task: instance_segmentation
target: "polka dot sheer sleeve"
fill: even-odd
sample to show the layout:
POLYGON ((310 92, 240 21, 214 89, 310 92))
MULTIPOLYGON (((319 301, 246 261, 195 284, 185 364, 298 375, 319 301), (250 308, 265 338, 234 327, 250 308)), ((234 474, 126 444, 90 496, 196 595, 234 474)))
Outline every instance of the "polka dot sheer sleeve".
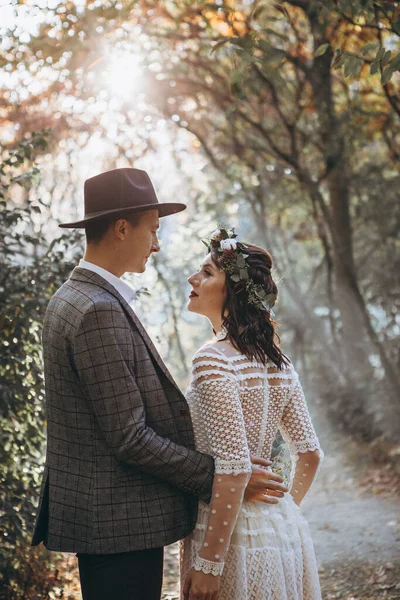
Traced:
POLYGON ((193 365, 193 376, 195 383, 200 416, 203 422, 210 451, 215 461, 215 472, 208 520, 203 544, 195 560, 194 569, 215 575, 222 575, 224 561, 243 500, 244 492, 251 474, 251 465, 238 386, 233 370, 226 358, 213 349, 208 348, 207 352, 195 355, 193 365))
POLYGON ((324 455, 322 450, 310 416, 301 384, 298 376, 292 366, 291 383, 288 392, 288 401, 285 407, 279 429, 288 445, 293 462, 292 483, 290 490, 295 502, 299 505, 308 491, 318 471, 324 455))

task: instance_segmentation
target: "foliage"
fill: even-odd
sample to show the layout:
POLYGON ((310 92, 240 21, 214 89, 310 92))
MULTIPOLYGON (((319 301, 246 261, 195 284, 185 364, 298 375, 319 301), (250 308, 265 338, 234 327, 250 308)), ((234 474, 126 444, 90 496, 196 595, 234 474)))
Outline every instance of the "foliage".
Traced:
POLYGON ((0 390, 0 446, 3 452, 0 468, 0 536, 2 547, 0 566, 0 586, 6 591, 8 600, 27 598, 36 590, 34 598, 45 598, 41 591, 47 588, 46 580, 50 577, 44 562, 39 570, 34 569, 35 557, 44 552, 28 550, 38 496, 44 459, 45 419, 43 408, 44 397, 41 348, 40 343, 43 317, 49 298, 67 276, 73 263, 67 259, 65 237, 60 237, 47 248, 45 233, 40 227, 40 219, 47 208, 41 201, 30 201, 29 196, 30 187, 37 184, 39 173, 33 158, 47 147, 48 131, 41 134, 34 134, 10 152, 4 152, 0 166, 1 184, 0 245, 0 304, 1 308, 0 329, 1 333, 0 390), (16 196, 18 186, 23 195, 17 206, 12 199, 16 196))
MULTIPOLYGON (((328 403, 331 418, 350 431, 368 435, 393 432, 393 414, 399 411, 398 400, 400 383, 396 366, 398 362, 396 305, 397 283, 377 304, 371 301, 371 289, 390 272, 394 281, 399 249, 395 226, 398 210, 392 206, 399 147, 400 114, 396 86, 400 76, 396 72, 391 83, 381 80, 361 65, 356 79, 345 66, 341 73, 336 67, 335 49, 358 60, 362 55, 390 66, 398 54, 378 51, 377 60, 368 44, 399 46, 397 28, 398 9, 375 3, 374 23, 365 20, 364 10, 367 4, 329 3, 290 1, 283 3, 254 3, 250 6, 235 2, 211 3, 179 2, 153 26, 150 18, 144 28, 161 48, 164 70, 153 79, 151 100, 161 111, 197 137, 210 163, 236 190, 235 201, 251 214, 258 243, 272 248, 292 299, 287 309, 298 317, 291 323, 310 347, 302 349, 310 356, 312 347, 319 343, 321 351, 309 359, 320 363, 323 374, 338 377, 343 384, 334 401, 328 403), (367 215, 387 210, 392 222, 381 216, 370 232, 365 226, 367 215), (365 269, 365 247, 373 248, 371 269, 365 269), (303 244, 304 263, 300 266, 297 253, 299 242, 303 244), (385 401, 375 403, 378 387, 385 401), (374 378, 367 391, 363 382, 370 382, 371 366, 374 378), (302 281, 311 280, 308 290, 302 281), (318 313, 322 327, 315 324, 318 313)), ((244 209, 236 214, 236 224, 245 213, 244 209)), ((229 207, 228 193, 222 202, 229 207)))

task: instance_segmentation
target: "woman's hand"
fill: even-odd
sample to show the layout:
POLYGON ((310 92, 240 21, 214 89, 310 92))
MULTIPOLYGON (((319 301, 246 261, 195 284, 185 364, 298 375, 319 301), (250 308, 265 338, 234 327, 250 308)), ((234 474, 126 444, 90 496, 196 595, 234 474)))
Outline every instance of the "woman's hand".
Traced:
POLYGON ((217 600, 219 596, 221 578, 222 577, 210 574, 206 574, 201 571, 197 571, 192 567, 187 577, 183 589, 184 600, 217 600))

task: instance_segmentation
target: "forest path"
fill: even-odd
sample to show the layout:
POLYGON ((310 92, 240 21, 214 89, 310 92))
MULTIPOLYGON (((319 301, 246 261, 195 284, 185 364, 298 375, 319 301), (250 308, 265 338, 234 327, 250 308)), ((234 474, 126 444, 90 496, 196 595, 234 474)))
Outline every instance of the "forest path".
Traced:
POLYGON ((319 475, 302 506, 302 511, 309 524, 319 564, 340 560, 352 559, 384 561, 400 558, 400 504, 397 497, 386 498, 358 485, 355 467, 344 464, 340 457, 326 456, 319 475))
MULTIPOLYGON (((319 475, 302 506, 302 511, 309 524, 318 561, 324 600, 340 598, 351 600, 386 598, 391 600, 400 598, 400 503, 397 495, 381 493, 381 489, 372 485, 360 486, 360 468, 365 473, 365 465, 357 466, 350 462, 337 446, 334 452, 327 453, 319 475)), ((166 549, 164 576, 163 600, 176 600, 178 596, 178 546, 174 544, 166 549)))

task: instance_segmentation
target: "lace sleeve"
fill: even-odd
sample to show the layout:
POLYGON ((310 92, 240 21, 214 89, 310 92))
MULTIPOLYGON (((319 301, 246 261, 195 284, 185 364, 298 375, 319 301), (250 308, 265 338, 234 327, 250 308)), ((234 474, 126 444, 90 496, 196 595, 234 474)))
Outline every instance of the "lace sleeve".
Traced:
POLYGON ((245 489, 251 474, 251 465, 237 381, 227 359, 210 348, 206 354, 196 355, 193 364, 193 374, 201 416, 203 420, 211 454, 215 461, 215 473, 209 512, 209 518, 203 544, 195 561, 194 569, 217 575, 222 574, 225 558, 243 499, 245 489))
POLYGON ((297 374, 293 368, 292 375, 292 382, 289 391, 289 399, 285 408, 280 426, 281 433, 288 445, 293 462, 292 483, 290 491, 296 503, 300 504, 308 491, 318 471, 324 456, 309 413, 303 391, 297 374))

